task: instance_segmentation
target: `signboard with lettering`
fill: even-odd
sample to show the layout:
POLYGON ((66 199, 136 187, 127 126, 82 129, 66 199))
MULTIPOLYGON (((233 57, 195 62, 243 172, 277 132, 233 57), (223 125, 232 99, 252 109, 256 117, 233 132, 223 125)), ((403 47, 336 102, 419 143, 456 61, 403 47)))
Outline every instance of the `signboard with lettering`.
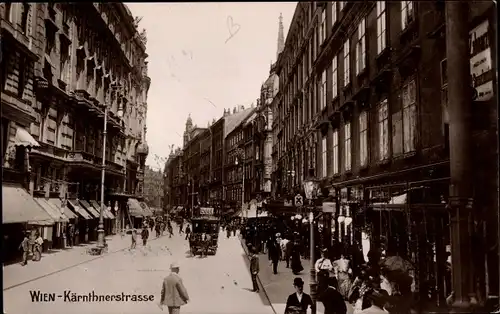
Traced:
POLYGON ((214 214, 214 208, 210 207, 201 207, 200 210, 200 215, 206 216, 210 216, 214 214))
POLYGON ((334 202, 326 202, 322 203, 322 212, 325 213, 335 213, 336 211, 336 203, 334 202))
POLYGON ((472 79, 472 84, 477 93, 477 98, 474 100, 481 101, 485 101, 490 100, 493 96, 493 81, 494 71, 492 68, 492 62, 490 36, 490 26, 488 20, 486 20, 476 27, 470 32, 469 44, 470 50, 470 68, 472 79))
POLYGON ((295 206, 300 207, 298 206, 303 206, 303 197, 299 194, 295 196, 295 206))

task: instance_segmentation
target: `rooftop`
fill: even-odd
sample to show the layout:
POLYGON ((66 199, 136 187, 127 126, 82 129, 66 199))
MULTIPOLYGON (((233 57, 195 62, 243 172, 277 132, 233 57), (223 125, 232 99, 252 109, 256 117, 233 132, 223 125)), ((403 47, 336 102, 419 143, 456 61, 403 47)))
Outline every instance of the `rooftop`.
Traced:
POLYGON ((245 108, 247 109, 240 110, 240 111, 224 117, 225 121, 224 132, 224 138, 226 138, 230 133, 236 129, 236 127, 255 111, 255 108, 245 108))

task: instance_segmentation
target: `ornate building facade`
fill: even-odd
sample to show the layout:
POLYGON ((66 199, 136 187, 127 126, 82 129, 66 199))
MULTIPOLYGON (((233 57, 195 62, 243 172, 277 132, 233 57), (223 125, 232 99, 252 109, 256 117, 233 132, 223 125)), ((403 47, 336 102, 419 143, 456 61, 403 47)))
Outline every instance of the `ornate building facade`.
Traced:
POLYGON ((461 39, 470 43, 472 85, 477 91, 467 107, 472 103, 470 127, 454 124, 447 93, 449 80, 447 58, 453 51, 447 52, 445 2, 389 1, 365 2, 337 1, 332 2, 302 2, 298 4, 281 54, 275 68, 281 83, 273 111, 276 198, 288 197, 301 186, 306 175, 314 175, 335 203, 334 217, 325 223, 325 228, 334 232, 328 244, 347 248, 369 238, 371 246, 390 250, 408 258, 415 265, 414 286, 423 303, 442 305, 451 292, 452 282, 444 267, 447 254, 453 254, 459 262, 453 262, 454 273, 469 273, 467 282, 476 282, 480 288, 473 293, 466 281, 455 281, 455 287, 466 293, 462 300, 472 295, 484 301, 487 295, 498 294, 498 254, 490 249, 481 251, 480 247, 494 247, 499 242, 489 234, 497 235, 498 225, 484 222, 495 220, 495 214, 490 208, 498 208, 496 193, 498 177, 482 172, 497 168, 498 151, 486 149, 495 145, 496 125, 491 123, 497 116, 494 94, 494 80, 490 74, 496 63, 494 48, 490 40, 495 32, 492 4, 475 2, 467 12, 470 25, 470 38, 461 39), (471 229, 449 234, 457 220, 454 213, 457 205, 449 195, 458 183, 452 178, 459 166, 449 160, 456 158, 449 146, 461 147, 460 138, 448 135, 452 128, 460 128, 473 138, 475 155, 471 160, 476 170, 469 179, 482 189, 470 188, 467 193, 474 191, 474 217, 468 218, 471 229), (473 239, 477 244, 472 249, 474 260, 457 255, 458 247, 473 239), (479 54, 484 56, 485 67, 477 70, 479 54), (335 217, 352 217, 349 221, 335 217), (467 235, 457 239, 457 234, 467 235))
MULTIPOLYGON (((2 42, 5 29, 14 33, 13 38, 18 40, 16 45, 2 45, 2 82, 6 82, 3 89, 27 114, 19 115, 24 122, 24 128, 35 143, 29 153, 29 172, 26 189, 35 197, 58 200, 60 206, 81 207, 92 213, 99 210, 101 182, 101 166, 105 164, 105 205, 112 210, 104 217, 109 218, 118 214, 117 226, 121 228, 130 217, 127 204, 129 199, 140 199, 143 193, 144 165, 148 152, 146 132, 147 96, 150 84, 147 71, 145 30, 141 34, 129 9, 122 3, 105 4, 91 3, 84 4, 42 3, 24 4, 2 4, 2 42), (26 30, 18 35, 20 26, 26 30)), ((6 150, 6 160, 12 160, 11 147, 17 147, 14 140, 6 150)), ((87 231, 88 225, 81 230, 87 231)), ((2 111, 4 97, 2 93, 2 111)))

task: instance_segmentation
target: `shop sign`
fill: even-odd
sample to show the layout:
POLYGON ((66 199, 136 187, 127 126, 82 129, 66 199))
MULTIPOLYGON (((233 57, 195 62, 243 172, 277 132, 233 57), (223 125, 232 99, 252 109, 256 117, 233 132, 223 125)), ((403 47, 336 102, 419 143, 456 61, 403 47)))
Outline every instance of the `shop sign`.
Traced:
POLYGON ((470 67, 472 83, 477 93, 477 98, 474 100, 481 101, 486 101, 491 99, 493 95, 493 82, 494 72, 492 68, 492 61, 491 50, 489 21, 487 20, 476 27, 470 32, 469 44, 470 50, 470 67))
POLYGON ((334 202, 326 202, 322 203, 322 212, 325 213, 335 213, 336 211, 336 203, 334 202))
POLYGON ((351 188, 351 192, 349 196, 350 196, 350 201, 357 202, 362 202, 363 200, 363 191, 362 187, 357 186, 351 188))
POLYGON ((201 207, 200 210, 200 215, 204 215, 202 216, 209 215, 213 215, 214 213, 214 208, 210 207, 201 207))
POLYGON ((388 202, 391 198, 388 190, 376 189, 378 190, 370 190, 370 202, 388 202))

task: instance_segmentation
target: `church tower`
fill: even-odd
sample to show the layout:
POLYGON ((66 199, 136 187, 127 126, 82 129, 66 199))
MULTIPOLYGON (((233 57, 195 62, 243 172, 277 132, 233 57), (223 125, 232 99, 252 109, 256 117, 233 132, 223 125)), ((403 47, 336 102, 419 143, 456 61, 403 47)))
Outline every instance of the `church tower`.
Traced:
POLYGON ((183 145, 185 148, 190 139, 191 133, 193 126, 193 124, 190 113, 185 124, 185 129, 183 139, 183 145))
POLYGON ((277 44, 277 53, 276 60, 278 60, 279 54, 284 50, 285 44, 284 34, 283 19, 282 15, 280 12, 279 23, 278 37, 277 44))

